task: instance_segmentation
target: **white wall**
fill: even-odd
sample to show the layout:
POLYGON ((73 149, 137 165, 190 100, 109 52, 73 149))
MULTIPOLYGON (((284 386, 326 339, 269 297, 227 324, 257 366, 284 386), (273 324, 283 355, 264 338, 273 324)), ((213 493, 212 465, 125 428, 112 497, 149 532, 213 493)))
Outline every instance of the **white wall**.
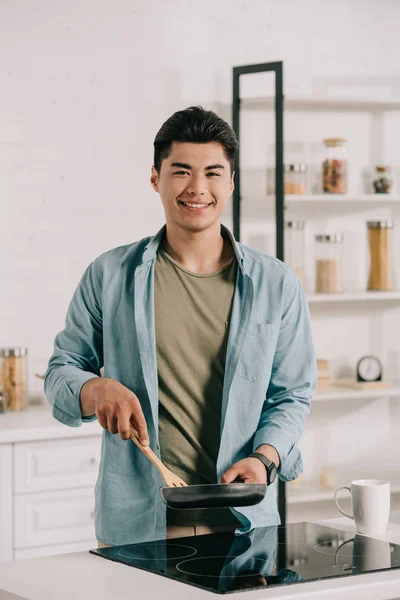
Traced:
MULTIPOLYGON (((396 57, 400 56, 400 2, 385 0, 321 2, 317 0, 298 2, 279 0, 176 1, 76 0, 30 2, 17 0, 0 3, 0 194, 1 216, 0 255, 0 346, 25 345, 29 347, 32 395, 41 395, 41 383, 31 375, 44 372, 56 332, 62 328, 67 304, 86 265, 101 252, 155 232, 164 221, 160 203, 148 181, 152 159, 152 143, 159 126, 174 111, 197 102, 208 108, 219 106, 221 114, 230 120, 231 66, 284 59, 285 94, 342 93, 372 94, 378 97, 400 96, 400 74, 396 57)), ((328 359, 344 356, 352 365, 364 346, 348 333, 348 314, 320 314, 315 316, 315 333, 319 354, 325 349, 323 340, 333 331, 340 332, 329 341, 328 359)), ((307 126, 288 116, 285 133, 287 144, 303 135, 311 145, 325 135, 340 135, 340 116, 318 118, 318 127, 308 114, 307 126)), ((353 135, 353 149, 364 144, 365 122, 359 115, 356 122, 346 117, 345 130, 353 135)), ((398 154, 397 120, 385 125, 391 134, 381 159, 394 161, 398 154)), ((250 154, 243 152, 244 166, 262 168, 268 158, 256 151, 252 141, 244 143, 250 154)), ((387 345, 395 353, 392 372, 399 366, 397 335, 390 323, 386 323, 387 345)), ((253 79, 243 87, 245 93, 258 94, 264 91, 265 79, 253 79)), ((266 120, 265 133, 269 153, 273 139, 272 123, 266 120)), ((365 321, 356 313, 353 320, 358 334, 365 326, 365 321)), ((311 470, 315 445, 305 440, 311 470)), ((373 154, 363 153, 357 166, 364 166, 373 154)))

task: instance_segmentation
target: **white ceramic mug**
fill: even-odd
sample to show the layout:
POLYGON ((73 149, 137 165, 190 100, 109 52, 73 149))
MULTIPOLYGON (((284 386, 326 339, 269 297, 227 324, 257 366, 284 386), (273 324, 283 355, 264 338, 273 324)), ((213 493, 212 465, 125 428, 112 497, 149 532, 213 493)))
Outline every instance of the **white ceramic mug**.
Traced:
POLYGON ((335 502, 338 509, 343 515, 355 521, 356 528, 359 533, 370 535, 380 535, 384 533, 388 524, 390 509, 390 481, 374 479, 359 479, 351 482, 351 487, 343 486, 335 490, 334 495, 335 502), (348 514, 340 508, 337 498, 337 493, 343 489, 350 491, 353 514, 348 514))

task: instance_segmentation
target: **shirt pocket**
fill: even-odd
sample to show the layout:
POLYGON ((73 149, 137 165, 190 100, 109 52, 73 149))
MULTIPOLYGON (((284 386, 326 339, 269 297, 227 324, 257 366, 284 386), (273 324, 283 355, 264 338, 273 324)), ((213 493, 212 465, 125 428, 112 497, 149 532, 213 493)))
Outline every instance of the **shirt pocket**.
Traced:
POLYGON ((278 323, 252 323, 249 326, 244 344, 243 350, 238 364, 236 374, 243 378, 253 382, 265 382, 267 387, 270 378, 273 360, 278 337, 280 324, 278 323))

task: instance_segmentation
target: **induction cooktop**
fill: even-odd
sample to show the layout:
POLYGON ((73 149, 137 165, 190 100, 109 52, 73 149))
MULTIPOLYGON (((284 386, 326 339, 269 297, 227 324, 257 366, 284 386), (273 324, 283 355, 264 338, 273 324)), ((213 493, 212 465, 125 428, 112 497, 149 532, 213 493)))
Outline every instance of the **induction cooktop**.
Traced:
POLYGON ((257 528, 246 534, 227 532, 166 540, 161 540, 90 550, 93 554, 184 583, 217 593, 226 593, 340 577, 400 568, 400 545, 311 523, 303 522, 279 526, 257 528))

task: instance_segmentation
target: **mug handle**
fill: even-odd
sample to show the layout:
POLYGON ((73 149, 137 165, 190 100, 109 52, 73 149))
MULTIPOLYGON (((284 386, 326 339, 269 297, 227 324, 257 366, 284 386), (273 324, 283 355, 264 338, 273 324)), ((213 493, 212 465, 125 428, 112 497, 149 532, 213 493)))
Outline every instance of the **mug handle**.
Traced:
POLYGON ((353 520, 355 520, 354 519, 353 515, 347 513, 340 508, 337 498, 337 495, 339 491, 344 489, 349 491, 350 495, 351 494, 351 490, 350 487, 346 486, 342 486, 342 487, 336 489, 334 493, 334 499, 336 506, 340 512, 341 513, 345 516, 353 520))

